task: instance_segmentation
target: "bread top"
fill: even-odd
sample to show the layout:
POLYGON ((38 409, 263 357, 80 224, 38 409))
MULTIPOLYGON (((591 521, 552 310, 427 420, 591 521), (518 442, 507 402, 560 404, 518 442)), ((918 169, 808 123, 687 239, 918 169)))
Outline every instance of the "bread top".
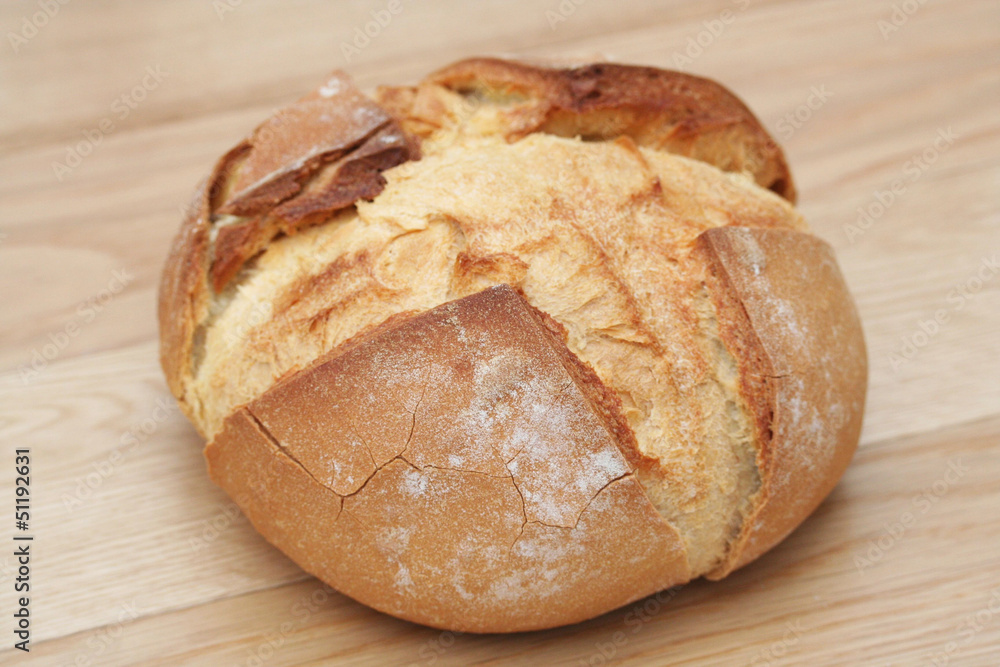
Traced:
POLYGON ((160 289, 161 362, 173 393, 180 398, 202 355, 203 328, 232 278, 276 236, 323 223, 358 200, 373 199, 385 184, 380 172, 420 156, 419 144, 427 139, 451 142, 454 134, 470 130, 515 141, 533 131, 597 141, 628 137, 641 146, 690 157, 730 172, 745 174, 794 203, 795 189, 783 153, 745 105, 727 90, 711 80, 654 68, 603 63, 568 69, 553 69, 498 59, 474 58, 449 65, 414 87, 381 87, 376 103, 362 94, 345 74, 335 71, 324 84, 298 102, 278 112, 221 158, 197 189, 166 262, 160 289))
MULTIPOLYGON (((866 375, 860 324, 828 247, 812 236, 788 200, 795 195, 781 152, 737 99, 716 84, 681 74, 609 65, 558 71, 480 59, 447 68, 414 88, 382 89, 376 97, 390 120, 351 126, 354 138, 325 141, 319 154, 339 155, 323 164, 341 164, 380 132, 403 135, 407 161, 356 159, 364 167, 317 183, 319 170, 274 169, 276 180, 334 203, 312 217, 281 228, 268 208, 243 216, 231 203, 256 141, 253 137, 223 158, 198 194, 165 268, 160 307, 163 364, 172 390, 199 430, 210 439, 220 435, 225 421, 286 379, 313 372, 316 363, 373 331, 499 284, 509 285, 560 330, 566 347, 618 401, 616 441, 651 503, 682 544, 686 566, 674 572, 674 582, 704 574, 721 576, 768 549, 803 519, 835 483, 857 443, 866 375), (218 283, 219 239, 228 226, 247 230, 235 273, 218 283), (352 205, 342 205, 351 190, 368 192, 352 205), (365 175, 356 189, 350 173, 365 175), (247 259, 245 248, 263 248, 247 259)), ((318 151, 289 140, 290 164, 307 164, 318 151)))

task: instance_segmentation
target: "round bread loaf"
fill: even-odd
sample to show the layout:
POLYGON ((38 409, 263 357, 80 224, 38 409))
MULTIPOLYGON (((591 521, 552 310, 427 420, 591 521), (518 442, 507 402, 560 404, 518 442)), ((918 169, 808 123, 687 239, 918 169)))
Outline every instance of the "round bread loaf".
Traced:
POLYGON ((580 621, 695 577, 721 578, 769 550, 806 518, 839 480, 858 442, 866 389, 866 354, 858 317, 829 246, 812 235, 793 206, 795 191, 781 151, 739 99, 712 81, 651 68, 606 64, 559 70, 488 58, 455 63, 413 87, 389 87, 366 96, 339 72, 308 96, 277 113, 219 161, 197 194, 166 263, 160 293, 161 360, 171 391, 204 438, 210 474, 236 501, 260 533, 309 572, 368 606, 426 625, 478 633, 532 630, 580 621))

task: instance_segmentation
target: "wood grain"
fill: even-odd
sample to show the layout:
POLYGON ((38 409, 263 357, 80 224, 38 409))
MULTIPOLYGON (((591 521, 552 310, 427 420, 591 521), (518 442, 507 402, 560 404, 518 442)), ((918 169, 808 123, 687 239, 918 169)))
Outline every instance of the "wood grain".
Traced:
MULTIPOLYGON (((1000 5, 990 0, 944 0, 923 4, 883 38, 878 21, 893 25, 893 2, 688 1, 621 3, 412 2, 348 62, 341 48, 386 3, 236 2, 220 15, 211 2, 121 3, 106 1, 66 4, 15 51, 7 32, 19 33, 40 7, 32 1, 0 4, 0 240, 0 429, 6 457, 17 447, 33 448, 33 647, 29 664, 437 664, 900 664, 1000 664, 1000 345, 1000 5), (459 57, 481 53, 575 60, 603 59, 685 69, 721 81, 741 95, 786 147, 800 191, 800 208, 820 235, 833 243, 864 320, 871 362, 870 396, 861 450, 838 489, 809 521, 771 554, 720 583, 697 583, 577 626, 509 637, 452 636, 385 617, 324 588, 259 538, 205 474, 199 439, 170 403, 156 360, 154 292, 163 258, 191 189, 214 159, 277 106, 295 98, 334 68, 346 68, 362 86, 406 82, 459 57), (125 114, 116 103, 148 75, 147 66, 163 74, 125 114), (64 162, 88 135, 100 137, 76 167, 57 175, 53 162, 64 162), (859 209, 880 210, 859 231, 859 209), (889 195, 897 178, 904 191, 889 195)), ((0 616, 10 619, 13 558, 0 555, 0 616)), ((0 663, 20 664, 23 654, 0 647, 0 663)), ((5 498, 13 484, 12 464, 0 466, 5 498)))

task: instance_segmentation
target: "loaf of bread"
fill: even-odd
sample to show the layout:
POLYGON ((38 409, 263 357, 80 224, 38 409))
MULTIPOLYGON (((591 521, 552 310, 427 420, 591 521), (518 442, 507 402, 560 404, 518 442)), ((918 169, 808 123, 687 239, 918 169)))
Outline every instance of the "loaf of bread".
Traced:
POLYGON ((299 565, 346 595, 397 617, 441 628, 477 632, 525 631, 578 622, 696 577, 722 578, 776 545, 814 510, 840 478, 858 443, 866 389, 866 354, 858 316, 829 246, 814 236, 794 207, 795 190, 781 150, 742 103, 717 83, 673 71, 609 64, 555 70, 491 58, 457 62, 411 87, 386 87, 366 96, 339 72, 308 96, 277 113, 221 159, 198 191, 165 266, 160 294, 161 361, 171 390, 205 440, 210 476, 237 502, 258 531, 299 565))

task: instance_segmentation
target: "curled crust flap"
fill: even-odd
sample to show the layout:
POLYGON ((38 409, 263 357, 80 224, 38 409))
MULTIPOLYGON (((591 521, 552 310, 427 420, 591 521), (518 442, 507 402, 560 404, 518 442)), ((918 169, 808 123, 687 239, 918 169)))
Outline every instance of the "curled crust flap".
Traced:
POLYGON ((722 227, 702 232, 695 246, 708 268, 710 290, 718 312, 721 338, 738 360, 740 391, 756 424, 758 447, 757 463, 763 484, 725 561, 709 578, 720 578, 770 549, 806 518, 832 489, 852 458, 860 434, 867 379, 866 351, 860 321, 830 247, 816 237, 790 230, 722 227))
POLYGON ((397 122, 381 107, 362 94, 345 74, 335 71, 322 86, 294 104, 280 110, 218 161, 208 179, 200 186, 186 213, 165 265, 158 296, 162 363, 170 388, 183 404, 183 381, 193 373, 196 330, 207 316, 212 295, 221 292, 242 267, 280 233, 290 234, 306 226, 327 220, 332 214, 362 199, 373 199, 386 184, 380 172, 419 155, 415 146, 404 134, 397 122))
POLYGON ((334 351, 313 366, 286 379, 230 417, 206 452, 213 478, 235 498, 260 532, 305 568, 350 596, 389 613, 427 625, 482 632, 531 630, 580 621, 691 577, 680 538, 649 502, 609 421, 607 406, 595 406, 580 378, 590 372, 570 353, 534 310, 512 289, 502 285, 447 304, 387 327, 334 351))
POLYGON ((455 91, 470 97, 473 105, 491 104, 502 106, 503 132, 512 140, 537 131, 588 140, 608 140, 627 135, 641 146, 666 151, 706 162, 726 171, 747 173, 760 185, 795 203, 795 188, 782 151, 751 112, 735 95, 713 81, 677 72, 648 67, 601 63, 568 69, 552 69, 499 59, 477 58, 457 62, 431 75, 416 88, 382 88, 378 99, 400 117, 408 120, 407 129, 418 134, 429 132, 456 120, 444 116, 448 106, 435 100, 435 88, 455 91))
POLYGON ((349 206, 361 198, 373 198, 386 184, 379 172, 414 157, 412 148, 398 125, 384 109, 362 94, 345 74, 336 72, 316 90, 297 102, 280 110, 253 132, 231 166, 231 177, 225 182, 213 214, 238 217, 216 225, 211 277, 214 291, 220 291, 246 261, 262 249, 278 233, 293 233, 303 226, 324 220, 337 210, 349 206))

